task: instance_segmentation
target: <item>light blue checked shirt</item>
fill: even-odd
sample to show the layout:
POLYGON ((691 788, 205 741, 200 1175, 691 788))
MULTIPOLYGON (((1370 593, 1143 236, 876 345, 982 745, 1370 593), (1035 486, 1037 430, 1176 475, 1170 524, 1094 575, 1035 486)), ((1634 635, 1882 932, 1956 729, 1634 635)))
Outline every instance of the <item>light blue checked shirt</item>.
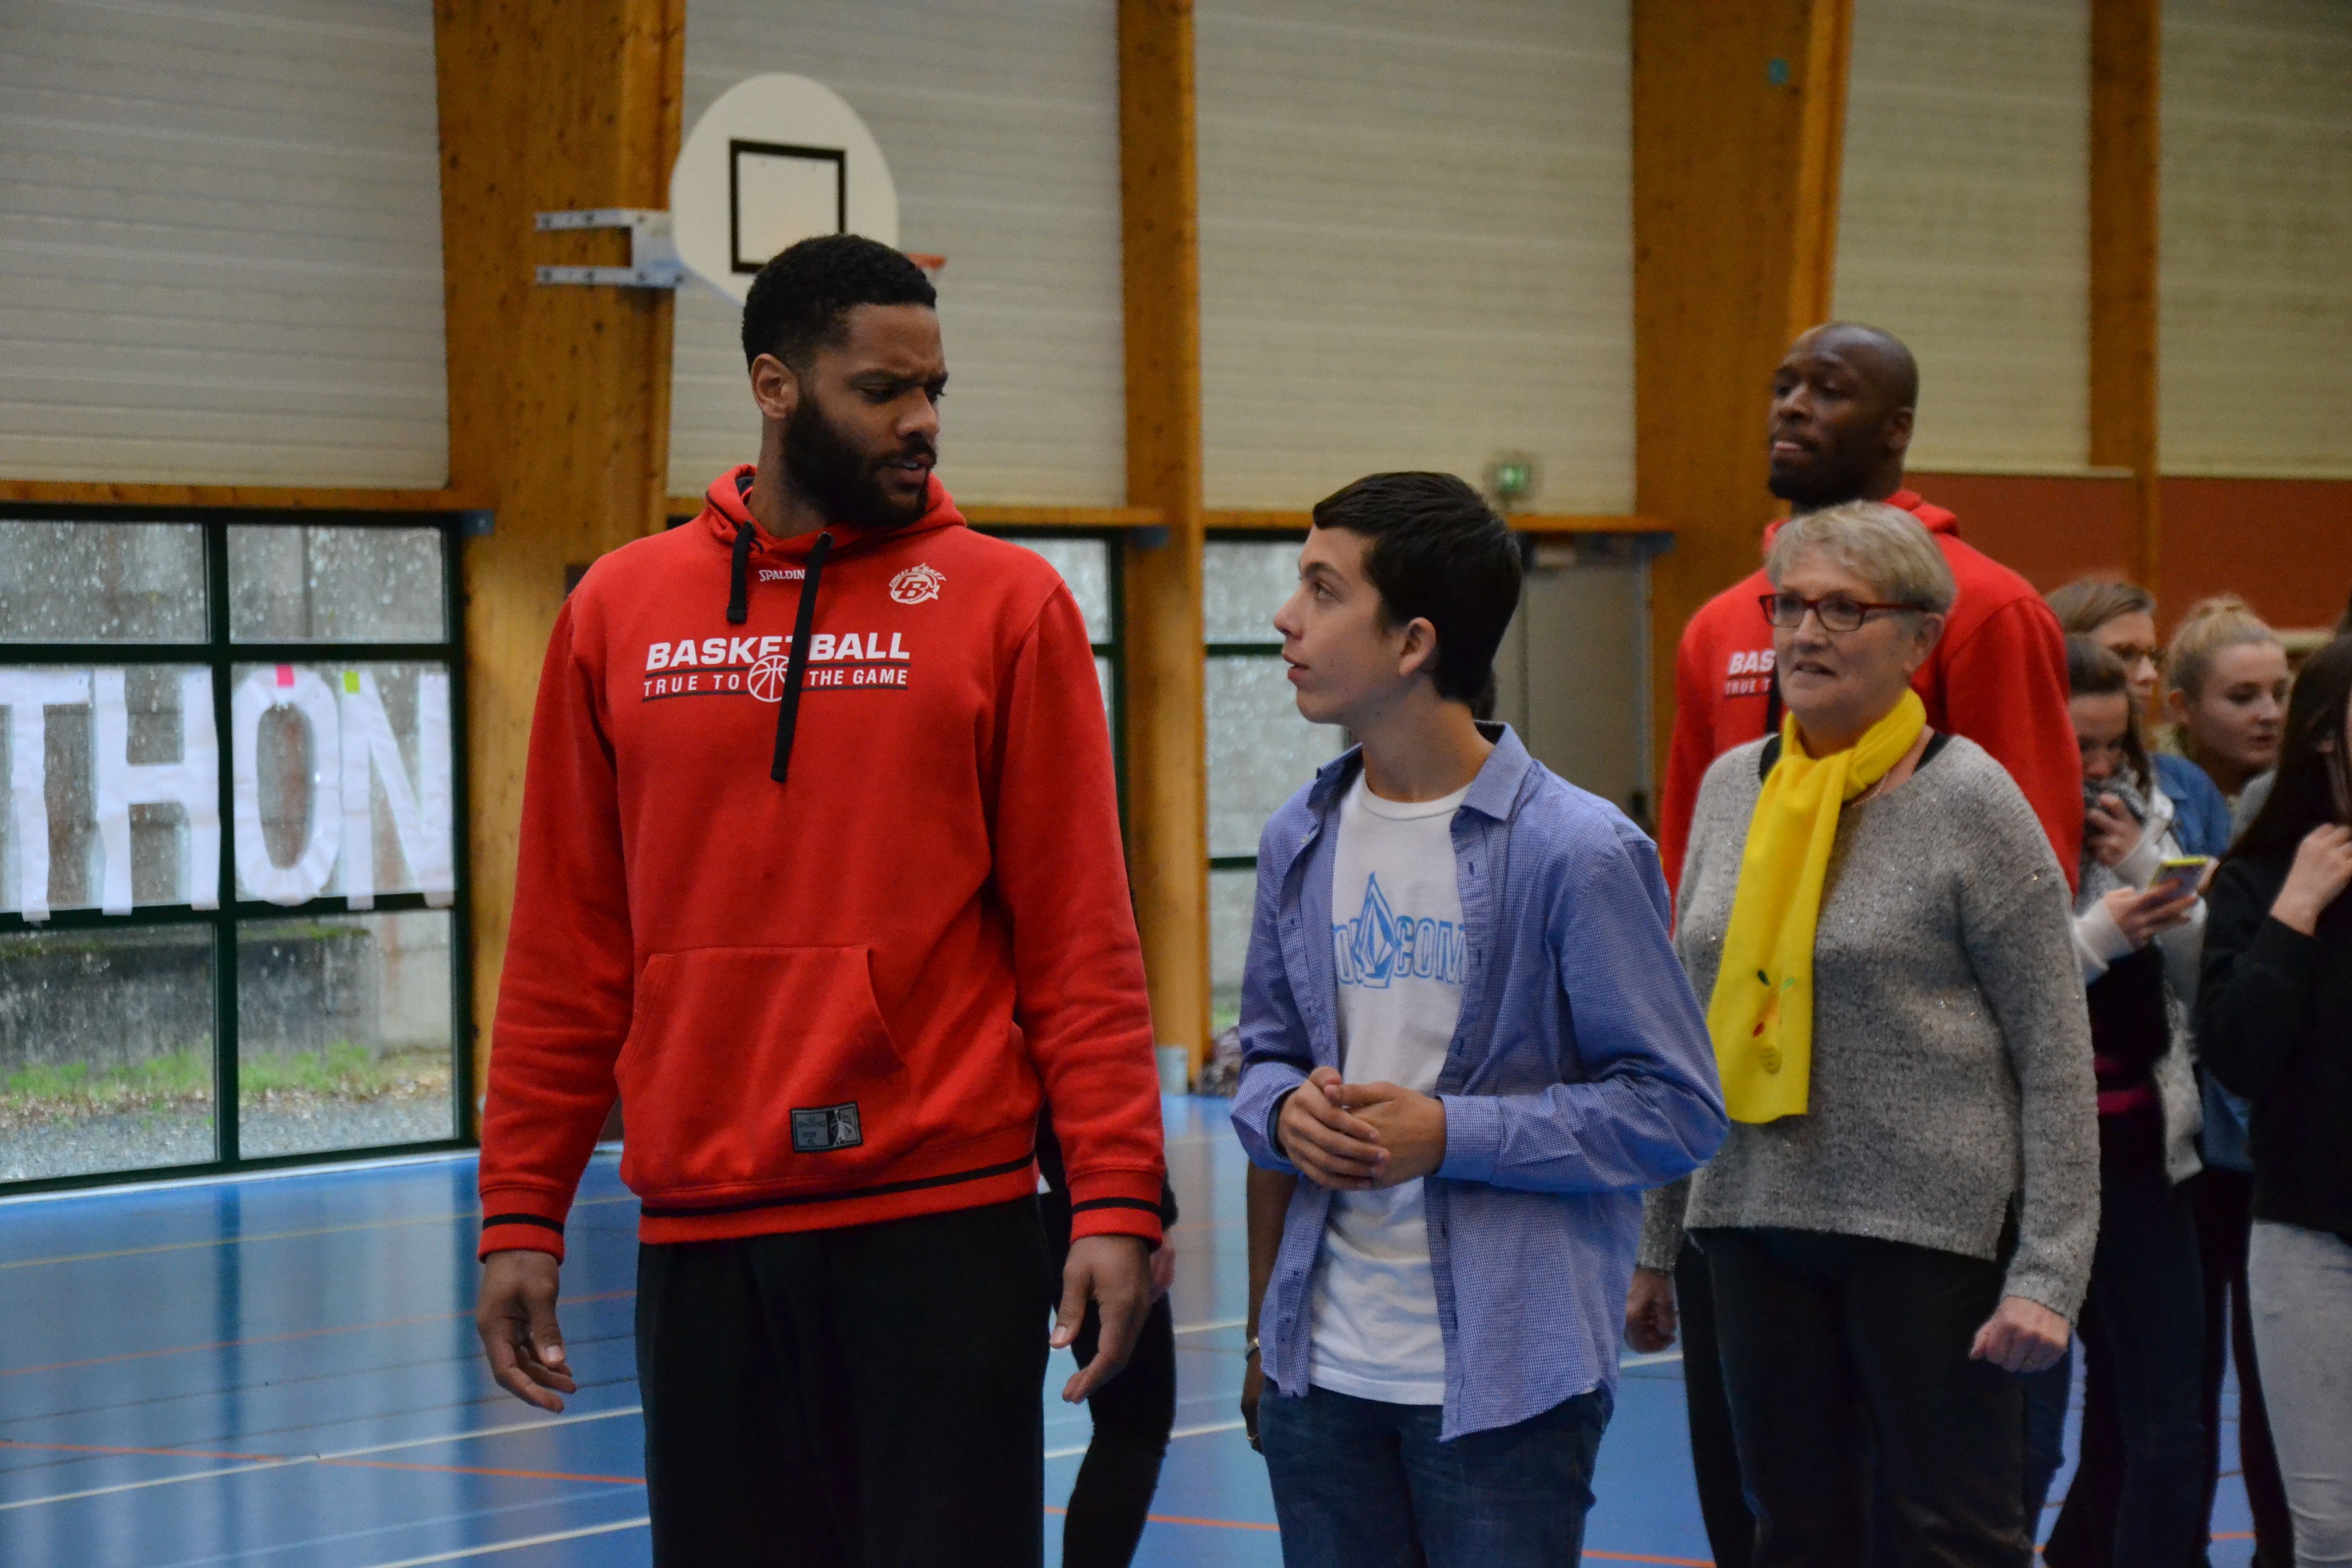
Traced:
MULTIPOLYGON (((1616 809, 1537 763, 1507 726, 1486 725, 1496 744, 1451 823, 1467 951, 1461 1011, 1436 1089, 1447 1113, 1445 1160, 1423 1187, 1426 1221, 1445 1363, 1443 1438, 1515 1424, 1616 1379, 1617 1348, 1646 1190, 1680 1177, 1710 1159, 1728 1129, 1705 1019, 1669 941, 1669 903, 1653 843, 1616 809)), ((1280 1100, 1318 1066, 1339 1066, 1331 903, 1340 805, 1360 763, 1353 750, 1326 766, 1272 817, 1263 834, 1240 1024, 1244 1065, 1231 1118, 1251 1160, 1294 1173, 1270 1135, 1280 1100)), ((1331 1201, 1328 1188, 1299 1183, 1259 1321, 1265 1372, 1283 1394, 1304 1394, 1308 1384, 1309 1294, 1331 1201)))

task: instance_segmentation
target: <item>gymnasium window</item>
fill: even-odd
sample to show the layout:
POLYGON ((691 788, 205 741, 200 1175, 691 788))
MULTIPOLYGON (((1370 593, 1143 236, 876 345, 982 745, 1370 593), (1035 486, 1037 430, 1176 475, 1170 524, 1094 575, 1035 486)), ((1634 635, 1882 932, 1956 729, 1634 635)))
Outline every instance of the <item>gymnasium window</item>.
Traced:
POLYGON ((1344 730, 1307 723, 1298 713, 1271 618, 1296 587, 1299 548, 1305 535, 1213 535, 1204 551, 1203 574, 1213 1028, 1220 1033, 1238 1019, 1242 977, 1254 908, 1257 841, 1266 819, 1321 766, 1346 748, 1344 730))
POLYGON ((136 518, 22 508, 0 524, 0 741, 10 793, 0 816, 0 1187, 64 1184, 149 1172, 192 1173, 313 1157, 457 1146, 471 1134, 463 697, 453 516, 189 512, 136 518))

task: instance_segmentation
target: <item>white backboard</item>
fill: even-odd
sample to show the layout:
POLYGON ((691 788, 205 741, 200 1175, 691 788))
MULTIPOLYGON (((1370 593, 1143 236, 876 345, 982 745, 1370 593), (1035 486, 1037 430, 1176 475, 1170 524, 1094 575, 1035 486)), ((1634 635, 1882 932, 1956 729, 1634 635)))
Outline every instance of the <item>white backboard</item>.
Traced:
POLYGON ((898 240, 898 205, 894 183, 873 136, 845 100, 821 82, 794 74, 772 73, 747 79, 715 100, 687 136, 673 174, 669 196, 676 246, 686 270, 740 306, 760 265, 789 245, 814 235, 851 231, 896 247, 898 240))

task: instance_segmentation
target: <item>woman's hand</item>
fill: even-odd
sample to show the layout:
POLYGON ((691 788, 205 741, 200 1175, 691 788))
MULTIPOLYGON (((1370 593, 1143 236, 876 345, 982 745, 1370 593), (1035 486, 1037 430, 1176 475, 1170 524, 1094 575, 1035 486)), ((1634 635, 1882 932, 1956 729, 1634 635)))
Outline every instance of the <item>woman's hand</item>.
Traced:
POLYGON ((2306 936, 2314 934, 2320 916, 2352 882, 2352 829, 2339 824, 2326 824, 2312 830, 2300 844, 2287 878, 2271 910, 2272 917, 2306 936))
POLYGON ((2085 846, 2101 864, 2113 868, 2128 857, 2138 846, 2145 828, 2116 795, 2103 795, 2085 812, 2085 846))
POLYGON ((1678 1325, 1673 1277, 1665 1271, 1643 1267, 1635 1268, 1625 1310, 1624 1337, 1630 1348, 1647 1355, 1665 1350, 1675 1342, 1678 1325))
POLYGON ((2160 881, 2147 889, 2118 889, 2105 896, 2101 902, 2136 952, 2154 937, 2186 922, 2200 896, 2194 886, 2185 889, 2174 881, 2160 881))
POLYGON ((2014 1374, 2024 1375, 2046 1370, 2063 1354, 2071 1342, 2071 1330, 2065 1319, 2047 1307, 2021 1296, 2004 1297, 1991 1318, 1977 1332, 1970 1352, 1970 1359, 1988 1361, 2014 1374))

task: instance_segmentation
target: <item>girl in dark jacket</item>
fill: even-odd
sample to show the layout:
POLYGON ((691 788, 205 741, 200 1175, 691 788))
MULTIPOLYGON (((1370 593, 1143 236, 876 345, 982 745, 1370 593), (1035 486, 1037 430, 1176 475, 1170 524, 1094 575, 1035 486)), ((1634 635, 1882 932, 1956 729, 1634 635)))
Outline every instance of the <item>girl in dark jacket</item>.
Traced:
POLYGON ((2198 1011, 2200 1043, 2210 1071, 2253 1103, 2252 1149, 2255 1169, 2250 1294, 2271 1419, 2293 1515, 2298 1563, 2352 1561, 2352 899, 2343 896, 2352 882, 2352 637, 2337 637, 2308 662, 2294 693, 2276 783, 2268 801, 2221 872, 2212 889, 2198 1011))

